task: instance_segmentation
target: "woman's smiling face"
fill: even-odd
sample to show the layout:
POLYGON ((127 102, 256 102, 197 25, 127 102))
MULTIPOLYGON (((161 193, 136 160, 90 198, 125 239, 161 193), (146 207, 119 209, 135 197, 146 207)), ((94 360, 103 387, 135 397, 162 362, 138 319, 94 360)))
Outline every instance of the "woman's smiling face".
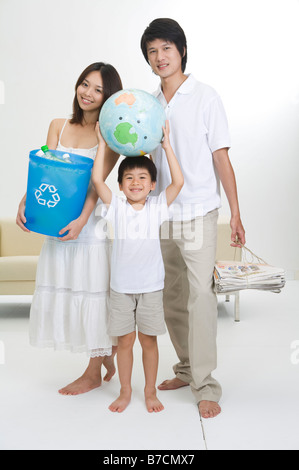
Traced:
POLYGON ((100 108, 103 102, 103 96, 104 98, 103 89, 103 83, 101 73, 98 71, 94 71, 89 74, 86 77, 78 87, 77 90, 77 97, 79 105, 83 111, 94 111, 100 108))

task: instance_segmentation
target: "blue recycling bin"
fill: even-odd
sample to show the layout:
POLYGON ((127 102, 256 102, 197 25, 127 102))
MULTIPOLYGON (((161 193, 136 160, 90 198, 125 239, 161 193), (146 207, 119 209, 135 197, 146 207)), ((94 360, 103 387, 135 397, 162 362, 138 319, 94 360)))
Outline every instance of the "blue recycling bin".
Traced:
MULTIPOLYGON (((80 215, 84 204, 89 184, 93 164, 93 160, 89 158, 75 154, 69 153, 71 163, 60 161, 50 160, 44 157, 37 156, 38 149, 30 152, 29 157, 29 161, 25 215, 27 220, 25 226, 31 231, 46 235, 59 237, 59 231, 69 223, 80 215)), ((61 157, 66 153, 56 150, 51 150, 52 154, 61 157)))

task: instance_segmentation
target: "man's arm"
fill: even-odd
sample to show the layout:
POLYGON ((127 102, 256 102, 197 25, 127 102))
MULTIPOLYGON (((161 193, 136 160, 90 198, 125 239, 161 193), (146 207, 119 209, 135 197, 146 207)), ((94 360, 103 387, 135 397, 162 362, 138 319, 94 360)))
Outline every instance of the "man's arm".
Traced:
POLYGON ((236 236, 241 244, 245 245, 245 231, 241 222, 237 191, 236 181, 234 171, 231 164, 229 157, 227 148, 223 148, 213 152, 213 160, 221 182, 227 197, 229 204, 231 212, 231 221, 230 223, 232 231, 231 238, 232 242, 231 246, 238 246, 238 243, 236 243, 236 236))

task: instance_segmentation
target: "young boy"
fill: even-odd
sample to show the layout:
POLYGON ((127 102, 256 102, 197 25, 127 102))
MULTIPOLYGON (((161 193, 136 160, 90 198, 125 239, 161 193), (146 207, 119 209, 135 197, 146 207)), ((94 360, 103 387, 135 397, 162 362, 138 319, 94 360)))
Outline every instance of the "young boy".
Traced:
POLYGON ((126 196, 126 201, 116 196, 104 182, 104 157, 106 144, 97 125, 97 133, 99 144, 92 175, 92 180, 98 194, 107 208, 102 215, 113 224, 115 238, 112 251, 111 272, 110 314, 108 334, 118 337, 117 362, 121 387, 119 396, 108 408, 114 412, 122 412, 129 404, 131 397, 131 378, 133 363, 133 347, 136 336, 135 330, 137 325, 139 339, 143 353, 143 363, 145 378, 145 401, 148 412, 158 412, 164 409, 156 394, 156 382, 158 363, 157 335, 165 333, 163 304, 164 270, 159 237, 160 226, 168 217, 168 207, 176 198, 184 184, 184 180, 181 170, 169 141, 169 122, 165 124, 162 146, 165 152, 171 175, 171 184, 157 197, 148 197, 150 192, 156 188, 156 167, 148 157, 128 157, 120 164, 118 176, 119 186, 126 196))

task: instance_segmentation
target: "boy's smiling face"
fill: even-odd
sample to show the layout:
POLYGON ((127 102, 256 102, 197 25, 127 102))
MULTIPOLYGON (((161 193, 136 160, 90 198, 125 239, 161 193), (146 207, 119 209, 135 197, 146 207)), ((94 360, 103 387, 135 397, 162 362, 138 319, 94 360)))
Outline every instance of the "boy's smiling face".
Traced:
POLYGON ((150 192, 155 189, 156 183, 151 181, 151 176, 147 169, 143 168, 135 168, 124 171, 122 182, 119 186, 120 190, 123 191, 127 199, 130 204, 134 204, 138 203, 144 205, 147 197, 150 192))

